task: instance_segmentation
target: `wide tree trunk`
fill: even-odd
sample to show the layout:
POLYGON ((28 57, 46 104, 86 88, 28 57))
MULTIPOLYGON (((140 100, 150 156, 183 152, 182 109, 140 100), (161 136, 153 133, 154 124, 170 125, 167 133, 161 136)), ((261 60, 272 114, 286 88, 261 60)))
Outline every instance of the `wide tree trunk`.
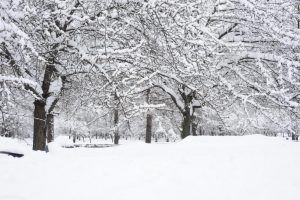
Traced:
POLYGON ((46 128, 47 142, 49 143, 53 141, 54 139, 54 115, 52 114, 48 114, 47 117, 46 124, 46 128))
POLYGON ((185 111, 187 112, 184 112, 183 117, 182 125, 181 138, 183 139, 190 135, 191 131, 192 118, 189 111, 185 111))
MULTIPOLYGON (((42 86, 43 94, 42 93, 43 99, 44 100, 35 100, 34 105, 35 105, 34 112, 34 131, 33 146, 33 150, 37 150, 46 151, 47 130, 48 128, 47 126, 48 122, 46 122, 46 102, 50 95, 49 91, 51 83, 51 82, 57 71, 54 65, 55 56, 57 52, 52 57, 48 59, 48 63, 45 70, 44 75, 42 86)), ((52 132, 54 129, 49 128, 52 132)))
POLYGON ((46 138, 45 125, 46 113, 45 109, 46 103, 43 101, 39 100, 35 100, 34 105, 34 126, 33 145, 33 150, 38 150, 45 151, 46 143, 46 138))
POLYGON ((146 134, 145 141, 147 143, 151 143, 152 131, 152 116, 151 114, 147 114, 146 134))

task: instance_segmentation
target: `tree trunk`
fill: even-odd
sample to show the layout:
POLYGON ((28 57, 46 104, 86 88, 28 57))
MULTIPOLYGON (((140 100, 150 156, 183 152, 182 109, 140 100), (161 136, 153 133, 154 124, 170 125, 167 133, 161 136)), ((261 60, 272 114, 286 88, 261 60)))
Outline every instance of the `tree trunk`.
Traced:
POLYGON ((34 105, 34 126, 33 145, 33 150, 38 150, 45 151, 46 143, 45 120, 46 117, 45 106, 46 105, 44 101, 39 100, 35 100, 34 105))
POLYGON ((196 122, 195 117, 194 115, 191 119, 192 119, 192 123, 191 121, 192 125, 192 135, 195 136, 197 135, 197 131, 198 125, 196 122))
POLYGON ((204 131, 202 127, 200 125, 199 131, 199 135, 204 135, 204 131))
POLYGON ((117 134, 115 134, 114 137, 114 144, 117 144, 115 145, 119 144, 119 142, 120 136, 117 134))
MULTIPOLYGON (((117 104, 114 110, 114 128, 115 126, 114 131, 114 144, 119 144, 119 140, 120 138, 118 129, 119 115, 118 107, 117 104)), ((115 96, 115 100, 117 100, 118 99, 116 93, 115 96)))
POLYGON ((56 70, 54 64, 54 57, 52 57, 47 61, 49 62, 45 69, 43 82, 42 85, 43 94, 42 95, 44 99, 42 100, 35 100, 34 105, 35 105, 34 112, 34 131, 33 146, 33 150, 38 150, 45 151, 46 149, 46 143, 47 137, 46 132, 47 134, 46 119, 46 105, 47 99, 50 95, 49 92, 51 81, 53 77, 56 70))
POLYGON ((182 129, 181 135, 182 139, 183 139, 190 135, 191 129, 192 118, 189 111, 186 111, 183 116, 182 129))
POLYGON ((182 88, 183 92, 181 92, 181 96, 184 102, 184 109, 181 111, 183 115, 182 127, 181 138, 183 139, 190 135, 191 135, 191 130, 194 119, 194 112, 196 107, 194 106, 192 106, 193 99, 195 98, 195 91, 192 91, 187 94, 185 92, 185 86, 182 86, 182 88))
POLYGON ((54 116, 53 114, 49 114, 47 115, 46 126, 47 142, 49 143, 53 141, 54 139, 54 116))
POLYGON ((152 116, 151 114, 147 114, 147 118, 146 131, 146 137, 145 142, 147 143, 151 143, 152 131, 152 116))
POLYGON ((73 143, 76 143, 76 136, 77 135, 73 134, 73 143))
POLYGON ((294 141, 298 141, 298 137, 300 137, 294 133, 292 133, 292 140, 294 141))
MULTIPOLYGON (((146 121, 146 131, 145 142, 147 143, 151 143, 152 131, 152 115, 149 110, 148 108, 148 111, 146 121)), ((149 105, 150 103, 150 94, 151 90, 149 88, 147 91, 146 97, 146 101, 149 105)))

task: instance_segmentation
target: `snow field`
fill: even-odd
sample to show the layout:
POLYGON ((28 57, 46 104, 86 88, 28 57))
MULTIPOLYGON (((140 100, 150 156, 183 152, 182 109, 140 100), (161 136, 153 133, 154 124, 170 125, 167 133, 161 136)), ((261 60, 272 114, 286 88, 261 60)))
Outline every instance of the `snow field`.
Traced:
MULTIPOLYGON (((25 154, 24 158, 15 158, 0 154, 0 200, 7 200, 83 200, 135 200, 139 199, 148 200, 184 199, 195 200, 203 199, 208 200, 299 200, 300 184, 300 143, 288 141, 281 138, 273 138, 256 135, 239 137, 232 136, 224 137, 189 137, 181 142, 166 144, 154 144, 149 145, 139 142, 131 142, 115 147, 95 149, 87 149, 83 148, 67 149, 60 148, 59 141, 50 146, 50 153, 34 152, 30 151, 28 146, 23 145, 25 154)), ((0 151, 3 143, 8 140, 0 138, 0 151)))

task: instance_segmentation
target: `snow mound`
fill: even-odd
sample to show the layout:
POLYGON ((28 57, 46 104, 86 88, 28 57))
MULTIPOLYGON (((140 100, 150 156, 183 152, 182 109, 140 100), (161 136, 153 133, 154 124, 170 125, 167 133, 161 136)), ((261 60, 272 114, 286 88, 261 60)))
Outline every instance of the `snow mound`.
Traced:
POLYGON ((24 140, 14 139, 12 138, 0 137, 0 151, 16 153, 21 154, 25 154, 30 152, 31 150, 31 145, 29 144, 24 140))

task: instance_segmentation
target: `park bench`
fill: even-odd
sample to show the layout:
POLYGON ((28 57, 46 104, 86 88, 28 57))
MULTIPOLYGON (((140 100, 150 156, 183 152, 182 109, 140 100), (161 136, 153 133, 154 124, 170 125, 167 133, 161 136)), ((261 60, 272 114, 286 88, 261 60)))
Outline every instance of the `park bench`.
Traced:
POLYGON ((114 144, 74 144, 70 145, 64 145, 63 148, 105 148, 115 146, 114 144))
POLYGON ((24 156, 24 154, 11 152, 5 151, 0 151, 0 154, 6 154, 6 155, 15 157, 19 158, 24 156))

